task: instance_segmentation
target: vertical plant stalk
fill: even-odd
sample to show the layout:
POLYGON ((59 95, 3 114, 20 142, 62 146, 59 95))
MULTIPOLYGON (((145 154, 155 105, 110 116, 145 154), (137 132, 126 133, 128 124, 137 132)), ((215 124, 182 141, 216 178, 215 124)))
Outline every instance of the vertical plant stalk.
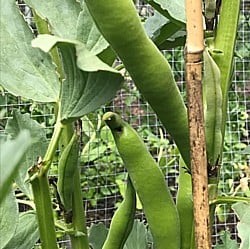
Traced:
POLYGON ((52 202, 51 204, 49 185, 47 175, 46 173, 39 174, 40 167, 43 167, 43 161, 39 162, 29 170, 29 173, 31 178, 31 182, 36 210, 37 217, 39 228, 40 237, 42 249, 58 249, 57 245, 55 228, 54 224, 54 220, 52 208, 52 202))
POLYGON ((44 158, 39 158, 37 163, 33 166, 28 171, 33 193, 36 210, 36 212, 39 228, 40 238, 42 246, 42 249, 58 249, 57 245, 55 229, 52 205, 48 179, 48 171, 51 165, 58 143, 62 130, 63 126, 61 124, 58 119, 56 123, 54 131, 46 153, 44 158))
POLYGON ((188 117, 190 138, 192 185, 194 209, 195 238, 196 248, 199 249, 211 249, 210 221, 209 213, 208 190, 207 161, 206 152, 204 117, 203 108, 202 85, 202 56, 204 48, 203 33, 202 6, 202 2, 197 0, 186 0, 187 32, 186 51, 186 76, 187 86, 188 108, 188 117))
MULTIPOLYGON (((73 177, 72 175, 72 180, 74 184, 74 190, 72 196, 72 229, 76 232, 72 234, 70 234, 71 244, 73 249, 89 249, 88 239, 87 232, 85 216, 85 211, 83 207, 82 196, 80 180, 80 172, 78 166, 75 172, 73 177)), ((72 124, 68 124, 64 126, 64 131, 62 137, 63 143, 66 145, 70 140, 73 134, 73 128, 72 124)), ((80 133, 80 129, 76 132, 80 133)))
POLYGON ((224 140, 225 129, 227 116, 228 96, 228 91, 231 84, 232 75, 233 71, 233 63, 235 48, 237 34, 238 22, 240 10, 240 4, 241 0, 224 0, 221 4, 220 14, 218 26, 216 32, 216 36, 214 42, 214 49, 223 53, 213 53, 212 55, 215 61, 220 69, 221 75, 221 86, 223 98, 222 107, 222 111, 223 115, 222 119, 222 130, 221 128, 223 139, 224 140))
POLYGON ((73 216, 72 217, 72 221, 73 229, 76 231, 82 232, 84 235, 77 236, 73 235, 70 236, 71 238, 72 249, 89 249, 88 241, 88 237, 86 225, 85 215, 85 211, 83 207, 82 197, 80 181, 80 175, 78 167, 74 175, 74 184, 73 201, 72 208, 73 206, 72 212, 73 216))

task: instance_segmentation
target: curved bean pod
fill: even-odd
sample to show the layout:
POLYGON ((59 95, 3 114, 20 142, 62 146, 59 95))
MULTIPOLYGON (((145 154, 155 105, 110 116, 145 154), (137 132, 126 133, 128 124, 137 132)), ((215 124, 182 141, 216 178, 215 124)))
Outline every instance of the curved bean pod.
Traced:
POLYGON ((166 245, 168 248, 175 249, 180 248, 180 230, 178 213, 169 190, 166 184, 164 176, 161 170, 149 152, 146 146, 133 128, 121 119, 119 115, 109 112, 103 115, 103 119, 111 130, 118 150, 123 161, 136 191, 142 204, 155 244, 155 248, 160 249, 166 249, 166 245))
POLYGON ((67 210, 68 211, 72 209, 72 197, 74 182, 73 184, 74 174, 78 165, 78 156, 79 148, 78 137, 79 136, 74 133, 70 141, 63 151, 58 164, 58 179, 57 186, 59 195, 63 205, 64 205, 66 211, 67 210))
POLYGON ((153 43, 147 36, 145 31, 138 16, 132 0, 84 0, 99 30, 115 51, 123 62, 139 90, 146 99, 156 113, 163 124, 176 143, 188 167, 190 166, 190 152, 188 124, 186 107, 176 84, 169 64, 166 59, 153 43))
POLYGON ((216 166, 220 158, 221 151, 222 145, 222 134, 221 130, 222 122, 222 92, 220 82, 220 70, 215 62, 211 56, 210 56, 208 48, 206 48, 203 53, 204 63, 203 91, 204 101, 205 125, 206 142, 207 156, 208 162, 211 167, 216 166))
POLYGON ((123 249, 125 243, 133 227, 134 219, 136 208, 136 196, 134 188, 129 177, 128 178, 127 187, 125 193, 125 195, 124 199, 119 207, 116 211, 112 219, 108 235, 106 240, 102 248, 105 249, 123 249))

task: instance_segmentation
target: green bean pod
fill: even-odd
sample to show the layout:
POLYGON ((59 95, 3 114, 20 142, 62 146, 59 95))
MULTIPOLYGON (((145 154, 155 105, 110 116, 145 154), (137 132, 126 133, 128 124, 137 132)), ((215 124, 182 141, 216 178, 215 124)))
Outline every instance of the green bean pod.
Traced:
POLYGON ((106 240, 102 248, 105 249, 123 249, 125 243, 133 227, 135 213, 136 211, 136 194, 133 186, 129 177, 128 176, 127 187, 125 193, 124 199, 119 207, 116 211, 112 219, 108 235, 106 240))
POLYGON ((221 77, 220 76, 220 70, 215 62, 209 53, 208 47, 203 52, 204 64, 203 91, 204 101, 205 125, 206 142, 207 156, 208 162, 211 167, 216 166, 220 158, 221 151, 222 147, 222 134, 221 130, 222 122, 222 94, 220 82, 221 77))
POLYGON ((164 249, 168 248, 175 249, 180 248, 180 234, 179 219, 176 207, 174 203, 170 192, 166 184, 164 176, 161 170, 149 152, 142 140, 131 126, 122 120, 119 115, 109 112, 103 115, 103 119, 111 130, 118 150, 122 158, 131 180, 141 202, 154 240, 155 248, 160 249, 164 249))
POLYGON ((57 187, 58 191, 61 201, 64 206, 65 210, 68 211, 72 209, 72 196, 74 183, 73 181, 75 172, 77 168, 78 164, 78 158, 79 146, 78 137, 79 136, 74 133, 70 141, 63 151, 58 164, 58 178, 57 187))
POLYGON ((188 167, 190 166, 190 151, 187 113, 185 105, 175 81, 169 64, 164 56, 147 36, 139 18, 132 0, 84 0, 97 26, 102 34, 112 47, 124 64, 139 90, 146 99, 156 113, 159 118, 166 129, 175 141, 188 167))
POLYGON ((181 249, 194 249, 195 247, 194 232, 194 224, 193 207, 192 188, 191 173, 187 172, 185 163, 183 161, 181 157, 179 165, 179 167, 178 190, 176 198, 176 204, 178 211, 180 221, 181 239, 181 249))

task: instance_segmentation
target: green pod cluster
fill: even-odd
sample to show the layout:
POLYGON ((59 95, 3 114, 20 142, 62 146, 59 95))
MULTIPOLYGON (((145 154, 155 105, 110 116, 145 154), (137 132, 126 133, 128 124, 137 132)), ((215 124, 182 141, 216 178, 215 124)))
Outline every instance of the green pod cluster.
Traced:
POLYGON ((102 117, 111 130, 118 150, 122 158, 131 180, 141 202, 154 240, 155 248, 160 249, 166 249, 166 247, 173 249, 180 249, 180 230, 178 213, 170 192, 166 184, 164 176, 161 170, 149 152, 142 140, 131 126, 122 120, 119 115, 109 112, 102 117))
POLYGON ((166 129, 175 141, 181 154, 185 161, 187 166, 190 167, 190 150, 187 111, 179 90, 174 79, 171 68, 165 57, 148 37, 141 23, 132 0, 84 0, 97 26, 102 34, 112 47, 124 64, 139 90, 146 99, 156 113, 159 118, 166 129))
POLYGON ((74 184, 73 179, 74 179, 74 175, 78 165, 79 145, 78 139, 78 135, 74 133, 70 141, 67 145, 63 151, 58 164, 58 178, 57 187, 58 191, 61 201, 64 206, 65 210, 68 211, 72 209, 72 196, 74 184))
POLYGON ((125 243, 133 227, 135 213, 136 211, 136 194, 133 186, 129 177, 128 176, 127 187, 125 193, 124 199, 119 207, 116 211, 112 219, 108 235, 106 240, 102 248, 105 249, 123 249, 125 243))
POLYGON ((207 154, 207 158, 209 165, 213 167, 217 164, 220 159, 221 152, 222 148, 222 130, 221 132, 222 126, 222 92, 220 82, 221 79, 220 74, 220 70, 210 54, 208 48, 206 48, 203 53, 204 63, 203 91, 204 101, 205 126, 206 144, 207 154))

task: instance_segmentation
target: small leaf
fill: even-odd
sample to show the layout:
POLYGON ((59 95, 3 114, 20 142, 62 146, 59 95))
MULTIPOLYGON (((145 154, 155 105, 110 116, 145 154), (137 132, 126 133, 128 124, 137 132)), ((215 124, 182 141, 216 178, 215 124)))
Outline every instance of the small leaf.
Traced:
POLYGON ((32 46, 40 48, 42 50, 47 53, 48 52, 56 45, 58 45, 62 50, 65 47, 69 49, 73 47, 75 47, 77 63, 77 65, 81 70, 89 72, 98 71, 100 70, 113 72, 115 73, 119 73, 115 69, 111 67, 102 61, 94 54, 86 48, 86 46, 82 43, 76 40, 74 40, 64 39, 59 37, 46 34, 41 34, 43 35, 40 35, 32 41, 32 46))
MULTIPOLYGON (((31 119, 29 114, 22 114, 17 110, 13 110, 13 119, 9 119, 6 126, 6 132, 11 135, 12 138, 16 138, 21 130, 28 130, 32 138, 32 146, 27 151, 24 156, 20 163, 18 173, 15 179, 18 186, 27 196, 31 198, 32 194, 31 188, 30 184, 25 182, 27 178, 27 172, 28 168, 32 166, 37 160, 38 156, 43 157, 46 151, 48 142, 47 142, 45 130, 41 125, 34 120, 31 119)), ((27 141, 23 141, 24 144, 27 141)))
POLYGON ((26 153, 30 146, 32 140, 29 131, 25 130, 21 130, 18 134, 15 139, 11 140, 10 139, 4 140, 1 136, 0 143, 1 152, 0 163, 0 190, 1 188, 0 195, 0 205, 11 184, 18 171, 20 162, 23 158, 24 154, 26 153))
POLYGON ((134 223, 133 228, 125 244, 124 249, 135 249, 133 248, 147 249, 147 232, 146 228, 144 224, 138 220, 135 220, 134 223))
POLYGON ((1 8, 5 10, 0 14, 1 40, 1 46, 0 75, 1 73, 0 84, 8 91, 17 96, 22 96, 26 98, 41 102, 55 102, 58 98, 60 85, 56 74, 55 67, 52 63, 50 57, 37 49, 33 49, 31 46, 31 41, 33 38, 33 34, 31 30, 26 24, 17 7, 15 1, 1 1, 1 8), (10 22, 10 17, 11 15, 12 21, 10 22))
POLYGON ((170 47, 178 46, 183 45, 185 41, 185 37, 186 33, 180 29, 182 29, 182 28, 171 21, 159 13, 159 12, 155 11, 155 14, 147 19, 144 26, 148 35, 157 46, 161 49, 164 47, 164 49, 168 49, 167 44, 170 47), (182 43, 178 42, 177 43, 177 38, 180 39, 182 38, 182 43))
POLYGON ((19 216, 19 222, 15 233, 11 240, 8 243, 4 248, 5 249, 22 249, 33 248, 33 247, 38 240, 39 239, 39 235, 38 224, 36 219, 36 215, 33 211, 29 211, 27 212, 21 213, 19 216))
POLYGON ((103 223, 100 223, 96 224, 92 224, 89 230, 89 242, 92 248, 95 249, 102 249, 102 247, 104 243, 108 233, 108 230, 103 223))
POLYGON ((93 53, 95 55, 99 54, 109 46, 108 42, 106 41, 99 31, 94 22, 86 6, 86 4, 83 4, 82 8, 83 8, 79 15, 77 25, 77 39, 85 44, 87 49, 93 53))
POLYGON ((237 203, 233 205, 232 204, 232 209, 234 210, 238 217, 240 221, 237 225, 238 233, 239 238, 240 236, 241 241, 240 248, 238 249, 250 249, 250 207, 250 203, 244 203, 240 202, 242 203, 237 203))
POLYGON ((238 245, 236 241, 231 239, 230 237, 230 233, 227 231, 223 231, 222 233, 221 231, 220 237, 223 243, 224 244, 219 244, 215 246, 215 249, 238 249, 238 245))
POLYGON ((91 72, 91 73, 84 72, 77 68, 76 63, 76 56, 74 47, 66 43, 62 43, 60 47, 64 65, 64 69, 66 78, 62 85, 61 100, 61 118, 62 122, 70 122, 83 116, 95 110, 112 99, 115 95, 117 91, 121 86, 123 79, 119 73, 115 73, 106 71, 91 72))
POLYGON ((53 34, 59 36, 63 38, 72 39, 76 39, 76 26, 78 17, 81 10, 80 5, 78 1, 58 0, 49 1, 31 0, 26 0, 25 3, 32 7, 41 18, 48 21, 50 27, 53 34))
POLYGON ((247 154, 250 155, 250 145, 248 146, 243 150, 239 153, 243 154, 247 154))
POLYGON ((13 192, 11 191, 10 190, 1 204, 0 207, 0 232, 1 236, 0 243, 0 248, 4 248, 5 246, 14 235, 18 222, 18 206, 13 192))
POLYGON ((185 26, 186 20, 185 11, 185 7, 184 0, 171 0, 167 1, 163 0, 146 0, 146 2, 150 4, 153 7, 159 12, 173 22, 180 26, 185 26))

